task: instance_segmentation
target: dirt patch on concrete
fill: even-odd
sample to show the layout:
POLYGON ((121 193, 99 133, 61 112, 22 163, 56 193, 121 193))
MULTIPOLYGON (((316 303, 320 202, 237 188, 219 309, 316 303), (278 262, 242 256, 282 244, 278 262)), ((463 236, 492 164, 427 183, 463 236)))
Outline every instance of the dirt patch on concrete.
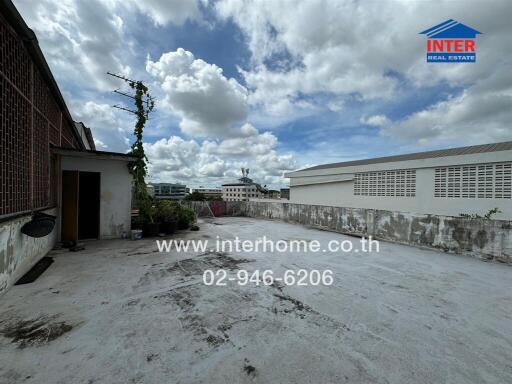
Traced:
POLYGON ((277 315, 279 314, 284 315, 293 314, 297 317, 306 321, 312 325, 324 328, 336 329, 342 333, 346 331, 350 331, 350 328, 345 324, 323 313, 317 311, 308 305, 297 299, 288 295, 281 293, 273 293, 273 296, 278 299, 277 303, 271 309, 273 313, 277 315))
POLYGON ((177 317, 183 329, 190 331, 193 335, 198 337, 206 342, 212 347, 216 347, 226 342, 229 336, 225 337, 213 334, 208 329, 207 323, 204 318, 204 317, 199 314, 196 308, 197 301, 201 296, 201 292, 197 286, 188 285, 188 286, 179 287, 164 293, 154 296, 159 302, 171 303, 179 308, 181 315, 177 317))
POLYGON ((281 282, 274 280, 270 285, 271 287, 276 289, 280 292, 283 292, 284 286, 285 285, 281 282))
POLYGON ((1 335, 11 340, 11 342, 18 345, 18 347, 22 349, 27 347, 40 345, 48 343, 58 338, 73 329, 73 325, 69 324, 64 321, 55 321, 59 316, 42 316, 38 318, 27 320, 17 320, 10 323, 0 330, 1 335))
MULTIPOLYGON (((310 307, 299 300, 289 296, 281 294, 273 294, 273 296, 277 298, 282 302, 286 303, 279 309, 285 313, 294 313, 301 318, 305 318, 305 312, 313 312, 310 307)), ((277 313, 277 307, 276 310, 277 313)))
POLYGON ((137 286, 144 286, 158 280, 172 276, 177 276, 182 282, 187 278, 191 278, 202 275, 204 271, 209 269, 215 271, 219 269, 223 269, 227 271, 234 271, 240 268, 241 264, 252 262, 254 260, 244 259, 238 259, 231 256, 226 253, 218 252, 208 252, 194 257, 174 262, 170 264, 164 264, 160 263, 152 265, 138 281, 137 286))
MULTIPOLYGON (((251 316, 240 318, 216 314, 208 315, 204 315, 205 296, 202 283, 195 283, 182 286, 173 289, 153 296, 154 304, 159 306, 170 304, 175 307, 174 312, 182 330, 190 333, 195 341, 205 343, 209 348, 209 350, 217 349, 223 346, 235 346, 231 340, 230 335, 232 327, 236 324, 253 320, 251 316), (214 321, 211 316, 215 317, 214 321)), ((254 298, 250 295, 237 293, 235 295, 238 299, 233 299, 233 292, 229 292, 226 296, 219 297, 219 304, 234 300, 237 304, 242 302, 245 306, 248 302, 254 302, 254 298)))
POLYGON ((210 346, 215 347, 225 343, 227 341, 222 337, 211 334, 207 336, 205 340, 210 346))
POLYGON ((256 375, 256 368, 252 365, 251 365, 249 360, 246 357, 244 360, 244 365, 243 370, 248 376, 255 377, 256 375))
POLYGON ((182 311, 187 312, 191 311, 195 306, 197 297, 200 293, 197 287, 191 286, 185 286, 183 287, 176 288, 164 293, 154 296, 155 299, 171 302, 179 307, 182 311))
POLYGON ((184 276, 201 275, 205 270, 210 269, 216 270, 221 269, 233 271, 239 269, 240 264, 249 262, 252 260, 244 259, 236 259, 225 253, 219 252, 214 253, 207 253, 194 258, 187 259, 176 262, 166 269, 170 272, 178 272, 184 276))

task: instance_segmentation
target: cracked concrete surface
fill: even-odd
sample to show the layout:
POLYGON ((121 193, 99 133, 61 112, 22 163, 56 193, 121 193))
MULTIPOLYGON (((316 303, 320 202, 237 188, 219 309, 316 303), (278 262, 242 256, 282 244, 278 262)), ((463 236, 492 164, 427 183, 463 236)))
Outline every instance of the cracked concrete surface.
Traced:
MULTIPOLYGON (((379 254, 347 253, 286 254, 252 253, 218 255, 193 253, 157 253, 154 240, 111 240, 86 243, 86 250, 78 253, 54 251, 55 262, 35 283, 14 287, 0 299, 0 382, 9 383, 339 383, 512 383, 512 268, 466 257, 382 242, 379 254), (201 279, 203 269, 223 266, 232 275, 238 267, 250 271, 272 269, 276 277, 288 269, 332 269, 335 283, 331 286, 238 285, 229 281, 227 286, 204 287, 201 279)), ((200 232, 181 232, 172 237, 185 239, 258 238, 320 240, 324 245, 331 239, 358 239, 280 222, 243 218, 220 218, 201 223, 200 232)))

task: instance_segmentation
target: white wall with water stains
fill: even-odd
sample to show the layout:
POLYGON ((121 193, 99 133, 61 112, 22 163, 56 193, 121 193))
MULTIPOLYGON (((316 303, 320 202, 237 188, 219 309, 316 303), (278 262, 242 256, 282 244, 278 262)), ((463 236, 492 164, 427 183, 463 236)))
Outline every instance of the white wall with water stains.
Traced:
MULTIPOLYGON (((21 233, 21 229, 23 225, 31 220, 31 215, 19 217, 0 223, 0 296, 6 291, 38 261, 48 253, 53 247, 57 240, 57 226, 47 237, 37 238, 33 238, 21 233)), ((43 211, 51 215, 56 215, 57 209, 52 209, 43 211)))
POLYGON ((132 177, 129 172, 127 166, 127 162, 122 160, 102 159, 62 156, 61 165, 62 170, 71 170, 89 172, 98 172, 101 174, 100 179, 100 239, 120 238, 123 232, 129 232, 131 225, 131 199, 132 177))

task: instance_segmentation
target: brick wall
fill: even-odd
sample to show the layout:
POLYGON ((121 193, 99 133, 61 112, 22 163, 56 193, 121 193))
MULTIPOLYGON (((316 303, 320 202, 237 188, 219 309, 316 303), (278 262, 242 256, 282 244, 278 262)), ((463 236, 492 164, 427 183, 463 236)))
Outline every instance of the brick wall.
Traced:
POLYGON ((55 173, 50 157, 50 144, 70 148, 76 148, 80 146, 72 133, 71 125, 53 95, 42 73, 35 64, 21 39, 0 14, 0 218, 55 205, 56 191, 55 173))

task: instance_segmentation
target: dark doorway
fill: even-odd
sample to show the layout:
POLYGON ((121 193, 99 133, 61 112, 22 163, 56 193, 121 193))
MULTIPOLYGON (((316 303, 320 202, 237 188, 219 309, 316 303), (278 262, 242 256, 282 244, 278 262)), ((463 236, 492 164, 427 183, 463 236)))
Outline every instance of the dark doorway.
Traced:
POLYGON ((78 239, 96 239, 99 237, 100 207, 100 173, 94 172, 79 172, 79 187, 78 220, 78 239))
POLYGON ((62 230, 62 241, 72 242, 76 243, 78 239, 78 203, 79 171, 63 171, 62 176, 62 220, 61 224, 62 230))
POLYGON ((62 240, 76 243, 79 239, 95 239, 99 238, 100 211, 100 173, 96 172, 63 171, 62 180, 62 240))

